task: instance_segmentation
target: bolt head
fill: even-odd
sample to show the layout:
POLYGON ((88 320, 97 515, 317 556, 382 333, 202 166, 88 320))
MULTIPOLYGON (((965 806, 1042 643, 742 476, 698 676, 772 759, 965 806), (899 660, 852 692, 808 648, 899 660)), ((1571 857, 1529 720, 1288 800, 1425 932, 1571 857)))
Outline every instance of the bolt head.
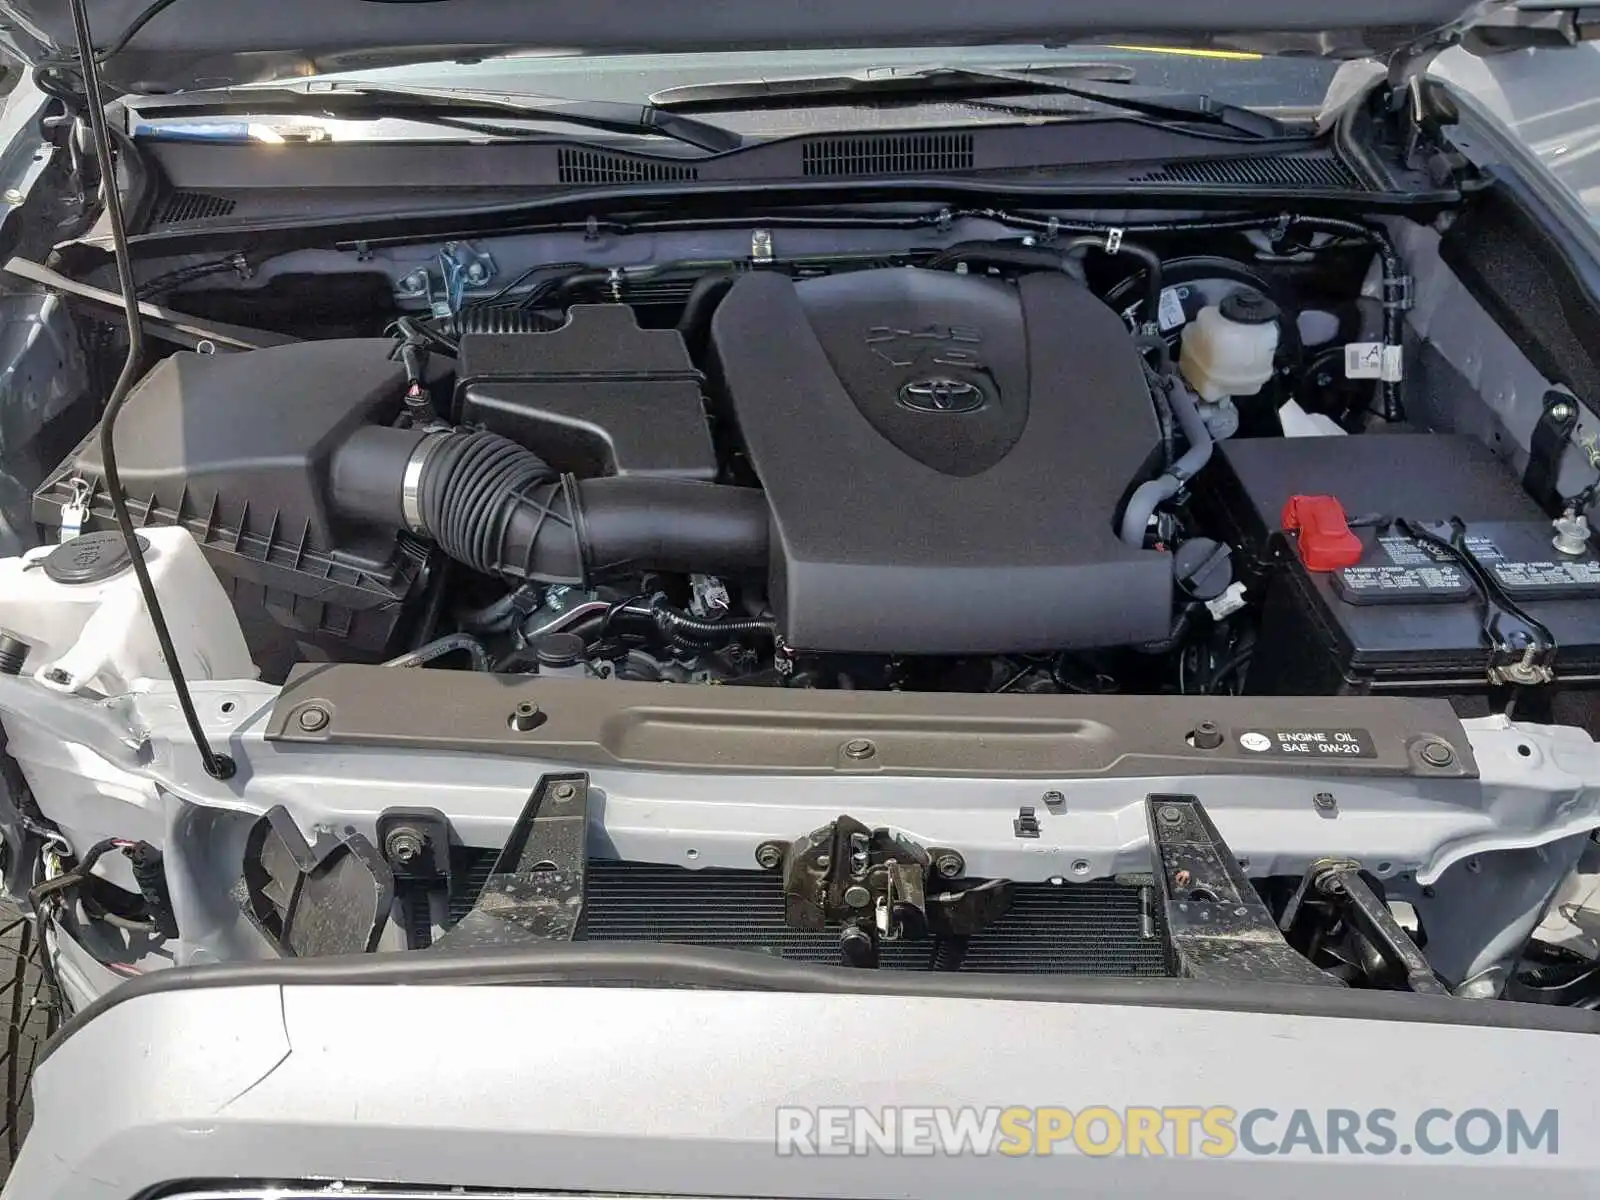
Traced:
POLYGON ((573 784, 564 782, 556 785, 553 790, 553 795, 556 800, 570 800, 574 798, 576 794, 576 788, 573 784))
POLYGON ((1552 418, 1557 421, 1564 422, 1570 419, 1575 413, 1570 403, 1560 402, 1551 406, 1549 411, 1552 418))
POLYGON ((1052 789, 1044 792, 1041 799, 1046 806, 1053 811, 1058 811, 1064 808, 1066 804, 1066 798, 1061 791, 1052 789))
POLYGON ((1440 768, 1450 766, 1455 760, 1455 754, 1450 744, 1440 741, 1431 741, 1424 744, 1418 754, 1427 765, 1440 768))
POLYGON ((1337 807, 1336 797, 1332 793, 1326 792, 1314 793, 1313 800, 1314 805, 1317 809, 1327 811, 1337 807))
POLYGON ((481 282, 484 278, 485 272, 481 264, 472 264, 468 269, 466 273, 468 280, 475 283, 481 282))
POLYGON ((783 857, 783 850, 778 844, 769 842, 758 846, 755 853, 757 864, 764 869, 773 870, 781 864, 783 857))
POLYGON ((385 839, 385 848, 390 859, 402 864, 412 864, 421 857, 427 840, 417 830, 404 826, 391 831, 385 839))
POLYGON ((327 727, 330 722, 330 715, 326 708, 318 706, 309 706, 300 711, 297 718, 297 723, 304 732, 318 732, 327 727))
POLYGON ((1219 748, 1223 743, 1224 739, 1221 729, 1214 721, 1202 721, 1197 724, 1191 735, 1193 744, 1197 748, 1205 750, 1213 750, 1219 748))
POLYGON ((1179 888, 1188 886, 1192 880, 1192 874, 1187 870, 1180 870, 1175 873, 1174 882, 1179 888))
POLYGON ((964 864, 961 858, 953 853, 939 856, 934 864, 937 874, 944 878, 954 878, 962 872, 964 864))
POLYGON ((1160 809, 1158 813, 1158 818, 1163 824, 1174 825, 1182 822, 1182 811, 1175 807, 1168 806, 1160 809))
POLYGON ((19 205, 23 202, 25 198, 22 192, 15 188, 5 189, 4 196, 5 202, 10 205, 19 205))
POLYGON ((545 721, 546 717, 536 702, 529 700, 525 700, 516 704, 508 719, 509 728, 519 732, 526 732, 535 729, 545 721))
POLYGON ((848 740, 844 745, 843 752, 846 757, 858 760, 868 759, 874 756, 876 752, 875 744, 868 739, 860 738, 848 740))

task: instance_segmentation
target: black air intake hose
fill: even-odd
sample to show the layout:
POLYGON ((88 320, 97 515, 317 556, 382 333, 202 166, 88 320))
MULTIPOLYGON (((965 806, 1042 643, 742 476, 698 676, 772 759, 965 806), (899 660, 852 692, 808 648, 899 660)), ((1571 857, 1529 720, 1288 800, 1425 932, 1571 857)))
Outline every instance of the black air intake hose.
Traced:
POLYGON ((679 480, 623 477, 581 480, 559 475, 530 451, 499 435, 481 431, 435 433, 374 427, 358 430, 333 456, 330 473, 331 505, 345 517, 386 526, 403 526, 433 539, 448 556, 478 572, 515 579, 586 586, 597 577, 627 571, 744 573, 765 571, 768 551, 768 504, 760 490, 679 480))

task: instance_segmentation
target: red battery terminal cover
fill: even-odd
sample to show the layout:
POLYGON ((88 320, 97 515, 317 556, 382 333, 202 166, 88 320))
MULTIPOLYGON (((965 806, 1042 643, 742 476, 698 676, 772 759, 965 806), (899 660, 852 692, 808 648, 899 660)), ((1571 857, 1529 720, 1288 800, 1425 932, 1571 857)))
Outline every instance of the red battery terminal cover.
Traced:
POLYGON ((1296 544, 1299 556, 1309 571, 1328 572, 1358 564, 1362 558, 1363 550, 1360 540, 1350 529, 1344 509, 1337 497, 1322 495, 1297 495, 1290 498, 1283 509, 1281 523, 1285 531, 1298 533, 1296 544))

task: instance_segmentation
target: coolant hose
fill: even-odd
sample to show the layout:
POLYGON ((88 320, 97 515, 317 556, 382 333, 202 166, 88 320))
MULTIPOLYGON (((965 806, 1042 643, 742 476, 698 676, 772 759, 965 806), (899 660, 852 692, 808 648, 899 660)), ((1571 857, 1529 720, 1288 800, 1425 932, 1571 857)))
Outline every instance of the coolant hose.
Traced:
POLYGON ((1163 474, 1138 486, 1129 499, 1120 528, 1120 539, 1131 546, 1142 549, 1147 524, 1158 506, 1176 495, 1185 482, 1205 466, 1212 454, 1213 443, 1193 395, 1184 384, 1173 376, 1167 376, 1167 394, 1174 416, 1188 443, 1188 450, 1163 474))
POLYGON ((1141 324, 1153 327, 1158 325, 1161 296, 1164 286, 1163 266, 1160 255, 1144 245, 1124 239, 1114 242, 1108 236, 1084 235, 1071 238, 1062 245, 1062 253, 1067 263, 1066 270, 1080 278, 1085 277, 1081 259, 1092 250, 1114 255, 1125 255, 1136 259, 1144 266, 1146 275, 1146 293, 1141 324))
POLYGON ((770 514, 764 494, 754 489, 672 479, 622 477, 582 480, 558 474, 530 451, 497 434, 480 431, 429 432, 373 427, 356 430, 333 456, 329 473, 332 508, 347 518, 387 526, 403 526, 432 539, 451 558, 480 573, 519 580, 587 586, 598 576, 626 571, 742 573, 766 570, 770 514))

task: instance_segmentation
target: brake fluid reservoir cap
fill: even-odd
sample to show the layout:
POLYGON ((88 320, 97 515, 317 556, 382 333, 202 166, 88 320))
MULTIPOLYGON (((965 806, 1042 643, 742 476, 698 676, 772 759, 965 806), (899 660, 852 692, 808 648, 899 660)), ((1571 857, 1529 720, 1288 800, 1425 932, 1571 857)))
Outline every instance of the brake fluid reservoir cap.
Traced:
MULTIPOLYGON (((61 544, 45 557, 42 564, 46 576, 53 582, 66 585, 80 585, 100 582, 121 572, 131 566, 131 557, 122 533, 113 530, 82 534, 61 544)), ((142 537, 137 537, 140 552, 147 552, 150 544, 142 537)))
POLYGON ((1267 324, 1278 320, 1280 313, 1278 306, 1269 298, 1255 289, 1243 288, 1232 293, 1223 299, 1218 306, 1222 317, 1239 324, 1254 325, 1267 324))

